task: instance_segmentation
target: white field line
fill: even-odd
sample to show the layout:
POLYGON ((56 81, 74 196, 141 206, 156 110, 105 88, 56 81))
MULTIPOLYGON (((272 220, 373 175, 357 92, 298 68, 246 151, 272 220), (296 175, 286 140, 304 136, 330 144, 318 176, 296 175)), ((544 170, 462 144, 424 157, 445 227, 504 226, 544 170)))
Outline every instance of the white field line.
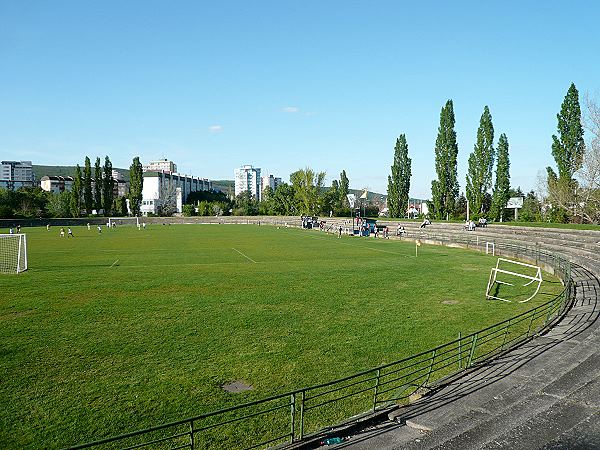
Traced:
POLYGON ((119 260, 117 260, 119 259, 115 260, 111 266, 110 265, 111 268, 117 264, 119 260))
POLYGON ((235 251, 253 263, 257 263, 257 262, 240 251, 234 248, 231 249, 235 251))

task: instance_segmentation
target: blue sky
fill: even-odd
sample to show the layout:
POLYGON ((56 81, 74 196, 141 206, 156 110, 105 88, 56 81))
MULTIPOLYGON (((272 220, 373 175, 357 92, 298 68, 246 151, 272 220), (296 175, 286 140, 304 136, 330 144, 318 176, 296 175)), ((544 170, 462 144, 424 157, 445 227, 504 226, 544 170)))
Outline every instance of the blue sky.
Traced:
POLYGON ((459 180, 464 191, 466 167, 484 105, 490 106, 497 137, 506 132, 510 145, 512 185, 535 190, 537 174, 553 161, 550 148, 560 105, 571 82, 581 91, 600 98, 600 65, 599 2, 589 1, 416 2, 292 1, 40 1, 14 2, 0 0, 0 159, 30 159, 36 164, 73 165, 89 157, 109 155, 115 167, 128 167, 136 154, 144 161, 165 157, 176 161, 181 172, 214 179, 233 179, 233 168, 250 163, 285 179, 296 169, 307 167, 327 172, 327 185, 345 168, 352 186, 385 193, 397 135, 406 133, 412 162, 411 196, 429 197, 434 171, 434 147, 441 108, 449 97, 454 101, 459 147, 459 180))

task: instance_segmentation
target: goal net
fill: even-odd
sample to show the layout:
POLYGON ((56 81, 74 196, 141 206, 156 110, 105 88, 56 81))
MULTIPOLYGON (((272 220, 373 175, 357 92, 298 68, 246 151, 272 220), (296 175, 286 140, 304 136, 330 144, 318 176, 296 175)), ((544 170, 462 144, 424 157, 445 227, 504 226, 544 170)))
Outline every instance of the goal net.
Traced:
POLYGON ((26 238, 25 234, 0 234, 0 273, 19 273, 27 270, 27 251, 26 238))
POLYGON ((507 302, 513 302, 507 297, 511 297, 515 300, 520 298, 519 303, 524 303, 532 299, 539 291, 542 281, 542 277, 541 268, 538 266, 499 257, 495 267, 491 269, 486 292, 486 299, 495 299, 507 302), (510 287, 505 289, 501 291, 501 287, 510 287))
POLYGON ((126 225, 139 227, 139 217, 112 217, 108 219, 108 225, 109 227, 118 226, 122 226, 126 225))

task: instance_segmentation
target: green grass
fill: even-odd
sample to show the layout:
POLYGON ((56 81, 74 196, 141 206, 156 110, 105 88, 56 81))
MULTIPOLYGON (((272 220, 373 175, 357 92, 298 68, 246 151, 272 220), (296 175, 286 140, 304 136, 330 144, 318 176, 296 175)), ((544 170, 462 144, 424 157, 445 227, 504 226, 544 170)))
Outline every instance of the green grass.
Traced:
POLYGON ((29 251, 29 272, 0 276, 0 448, 50 448, 71 445, 163 423, 342 377, 428 349, 463 334, 483 328, 553 298, 563 287, 547 273, 539 295, 527 304, 483 300, 485 287, 494 258, 472 251, 423 245, 416 259, 414 243, 345 237, 340 239, 319 232, 261 226, 213 225, 152 226, 142 232, 131 226, 98 232, 74 226, 75 239, 59 238, 57 228, 26 229, 29 251), (255 388, 242 394, 227 394, 219 386, 233 380, 244 380, 255 388), (441 304, 450 299, 457 304, 441 304))

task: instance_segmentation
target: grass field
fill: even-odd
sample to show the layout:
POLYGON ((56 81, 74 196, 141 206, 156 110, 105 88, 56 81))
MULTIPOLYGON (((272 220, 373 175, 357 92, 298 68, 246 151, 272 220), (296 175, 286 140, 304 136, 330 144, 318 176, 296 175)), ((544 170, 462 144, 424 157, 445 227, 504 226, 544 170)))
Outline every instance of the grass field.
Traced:
POLYGON ((477 252, 424 245, 415 259, 415 243, 334 236, 311 231, 250 225, 153 225, 142 231, 125 226, 98 234, 95 228, 73 227, 75 239, 59 238, 57 229, 27 229, 30 270, 24 274, 0 276, 0 448, 51 448, 71 445, 151 426, 341 377, 433 347, 466 332, 477 330, 545 302, 562 290, 560 283, 548 274, 537 297, 527 304, 484 301, 485 286, 495 259, 477 252), (220 386, 235 379, 247 382, 255 389, 239 394, 226 393, 220 386))

